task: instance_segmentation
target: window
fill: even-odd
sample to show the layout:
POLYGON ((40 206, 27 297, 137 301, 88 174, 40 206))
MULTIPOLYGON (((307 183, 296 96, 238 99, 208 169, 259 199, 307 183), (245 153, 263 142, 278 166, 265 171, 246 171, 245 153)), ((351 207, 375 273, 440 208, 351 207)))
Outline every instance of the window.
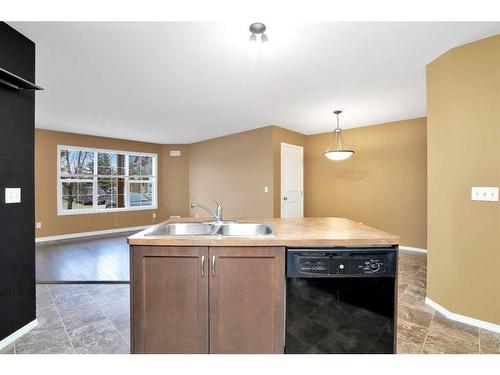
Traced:
POLYGON ((92 149, 58 145, 58 214, 62 215, 148 209, 157 209, 156 191, 157 187, 156 171, 157 155, 153 154, 92 149))

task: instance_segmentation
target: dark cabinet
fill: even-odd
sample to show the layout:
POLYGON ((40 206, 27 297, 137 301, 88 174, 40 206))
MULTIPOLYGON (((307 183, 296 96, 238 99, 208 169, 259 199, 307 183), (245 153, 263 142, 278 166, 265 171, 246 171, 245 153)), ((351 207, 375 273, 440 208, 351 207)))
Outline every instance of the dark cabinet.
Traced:
POLYGON ((136 246, 131 249, 131 313, 132 331, 131 349, 133 353, 208 353, 208 280, 207 269, 208 247, 170 247, 136 246))
POLYGON ((132 353, 284 353, 284 311, 285 249, 280 247, 170 247, 136 246, 131 247, 132 353))
POLYGON ((210 247, 210 256, 212 271, 210 279, 210 353, 283 353, 284 343, 284 252, 284 248, 256 247, 210 247))

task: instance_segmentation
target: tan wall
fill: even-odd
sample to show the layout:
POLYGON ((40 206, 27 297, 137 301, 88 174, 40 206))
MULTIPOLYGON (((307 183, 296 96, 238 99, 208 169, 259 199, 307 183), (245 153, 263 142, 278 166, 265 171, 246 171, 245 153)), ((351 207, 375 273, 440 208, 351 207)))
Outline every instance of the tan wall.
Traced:
POLYGON ((160 214, 155 221, 152 216, 153 212, 159 214, 159 210, 152 210, 73 215, 57 216, 57 144, 117 150, 145 152, 158 154, 158 171, 160 178, 158 182, 158 207, 162 210, 162 217, 168 214, 187 214, 187 194, 186 190, 187 172, 187 156, 173 161, 162 156, 162 150, 170 147, 155 144, 122 140, 69 133, 35 129, 35 220, 42 223, 42 228, 36 230, 36 236, 41 237, 100 230, 139 226, 155 223, 160 219, 160 214), (180 175, 179 182, 173 179, 180 175), (172 181, 166 183, 167 179, 172 181))
POLYGON ((145 211, 65 216, 57 217, 56 192, 56 169, 46 167, 56 164, 56 146, 60 144, 130 151, 154 152, 159 155, 158 207, 156 223, 174 216, 204 215, 203 210, 189 210, 189 202, 211 205, 210 196, 223 202, 225 217, 280 217, 281 142, 304 146, 305 216, 342 216, 355 219, 402 236, 404 245, 425 247, 425 189, 426 185, 425 158, 425 118, 390 124, 345 131, 346 139, 358 152, 354 158, 342 163, 335 163, 324 158, 323 153, 330 140, 331 133, 308 136, 275 126, 266 127, 188 145, 160 145, 42 130, 36 130, 36 220, 42 222, 42 229, 37 230, 37 237, 153 224, 152 211, 145 211), (181 157, 170 157, 169 150, 181 150, 181 157), (378 153, 383 146, 387 148, 385 153, 378 153), (263 192, 266 185, 269 193, 263 192))
POLYGON ((426 247, 426 118, 420 118, 379 125, 345 130, 342 134, 347 145, 355 150, 356 154, 348 160, 337 162, 326 159, 323 154, 331 140, 331 133, 308 136, 306 150, 306 216, 333 216, 349 218, 400 236, 402 245, 422 248, 426 247))
MULTIPOLYGON (((197 202, 212 207, 210 200, 211 195, 223 204, 225 217, 273 217, 273 166, 272 127, 266 127, 249 131, 208 140, 190 145, 189 150, 189 198, 191 202, 197 202), (264 192, 264 186, 269 186, 269 193, 264 192)), ((203 211, 199 209, 191 210, 192 215, 198 213, 200 217, 205 215, 203 211)))
MULTIPOLYGON (((281 211, 281 142, 300 146, 305 148, 307 140, 307 136, 293 131, 276 126, 272 126, 273 134, 273 166, 274 170, 273 175, 273 184, 274 188, 273 199, 273 211, 274 217, 280 217, 281 211)), ((305 157, 305 150, 304 152, 304 159, 305 157)), ((305 159, 304 161, 304 168, 305 166, 305 159)), ((304 191, 305 189, 305 183, 304 185, 304 191)), ((305 170, 304 175, 305 177, 305 170)))
POLYGON ((500 206, 498 202, 474 202, 470 200, 472 186, 500 186, 500 35, 450 50, 427 66, 428 124, 428 197, 428 297, 453 312, 493 323, 500 324, 500 259, 500 206))
POLYGON ((159 202, 158 206, 159 210, 159 222, 170 218, 170 216, 189 216, 189 145, 162 145, 160 154, 161 166, 159 170, 159 202), (173 157, 169 155, 171 150, 181 151, 181 155, 173 157))

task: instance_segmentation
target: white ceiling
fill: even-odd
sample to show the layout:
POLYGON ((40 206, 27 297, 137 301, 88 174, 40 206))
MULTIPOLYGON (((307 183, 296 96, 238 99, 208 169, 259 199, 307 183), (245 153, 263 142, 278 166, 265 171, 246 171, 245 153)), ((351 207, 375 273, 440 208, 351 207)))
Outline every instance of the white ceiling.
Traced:
POLYGON ((348 128, 417 117, 426 115, 425 78, 425 65, 451 47, 500 33, 500 22, 448 23, 307 23, 301 24, 267 23, 269 42, 260 48, 249 42, 248 24, 210 23, 28 22, 10 22, 12 26, 37 43, 37 83, 46 89, 37 95, 36 127, 40 128, 161 143, 188 143, 273 124, 308 134, 330 131, 334 125, 333 109, 342 109, 341 126, 348 128))

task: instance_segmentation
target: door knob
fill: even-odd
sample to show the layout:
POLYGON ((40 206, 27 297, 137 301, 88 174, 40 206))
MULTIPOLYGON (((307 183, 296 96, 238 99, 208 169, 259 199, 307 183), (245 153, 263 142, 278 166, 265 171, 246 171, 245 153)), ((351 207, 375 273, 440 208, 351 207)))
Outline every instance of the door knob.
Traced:
POLYGON ((288 200, 288 197, 283 197, 283 200, 288 200))

